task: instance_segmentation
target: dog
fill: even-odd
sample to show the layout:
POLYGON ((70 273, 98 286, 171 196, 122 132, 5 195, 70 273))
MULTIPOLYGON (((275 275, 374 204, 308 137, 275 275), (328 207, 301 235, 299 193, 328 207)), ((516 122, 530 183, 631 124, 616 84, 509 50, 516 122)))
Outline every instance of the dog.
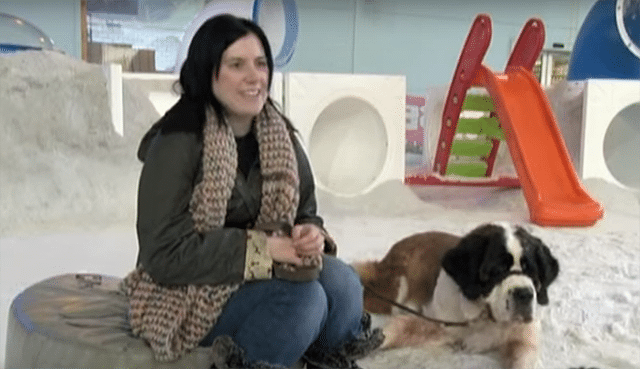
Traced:
POLYGON ((471 353, 495 353, 503 368, 516 369, 532 368, 536 365, 540 325, 536 306, 549 304, 548 287, 559 274, 559 263, 544 242, 521 227, 503 223, 481 224, 463 237, 443 232, 428 232, 411 235, 394 244, 382 260, 353 263, 364 286, 364 306, 369 313, 391 315, 383 327, 385 338, 382 348, 391 348, 432 344, 445 345, 471 353), (388 300, 414 311, 413 315, 405 314, 388 300))

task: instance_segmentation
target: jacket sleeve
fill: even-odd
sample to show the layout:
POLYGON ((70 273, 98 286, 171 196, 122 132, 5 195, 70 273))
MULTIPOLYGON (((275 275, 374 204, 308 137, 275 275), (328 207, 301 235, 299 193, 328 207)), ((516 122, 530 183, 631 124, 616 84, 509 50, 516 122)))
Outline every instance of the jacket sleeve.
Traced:
POLYGON ((246 230, 235 228, 221 228, 202 234, 195 231, 189 205, 200 164, 200 155, 201 145, 196 134, 192 132, 172 132, 167 134, 162 133, 155 135, 146 153, 139 184, 137 228, 139 245, 138 263, 159 283, 175 285, 194 284, 216 284, 242 281, 245 277, 245 261, 248 237, 246 230))

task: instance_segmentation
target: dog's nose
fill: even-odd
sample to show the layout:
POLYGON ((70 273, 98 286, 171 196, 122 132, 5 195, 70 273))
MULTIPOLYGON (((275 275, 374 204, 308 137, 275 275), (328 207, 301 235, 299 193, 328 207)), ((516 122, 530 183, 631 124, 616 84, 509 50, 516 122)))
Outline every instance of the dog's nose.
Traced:
POLYGON ((520 288, 514 288, 511 292, 512 295, 514 300, 517 304, 528 304, 533 300, 534 296, 534 292, 530 288, 522 287, 520 288))

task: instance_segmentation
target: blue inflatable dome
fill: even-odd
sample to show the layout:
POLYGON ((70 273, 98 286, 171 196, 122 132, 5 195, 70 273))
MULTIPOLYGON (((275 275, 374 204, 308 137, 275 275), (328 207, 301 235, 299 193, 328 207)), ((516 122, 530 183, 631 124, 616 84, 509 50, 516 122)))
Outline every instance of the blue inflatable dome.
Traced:
POLYGON ((0 12, 0 55, 5 54, 12 54, 16 52, 28 50, 53 50, 53 42, 44 32, 34 25, 24 19, 8 14, 0 12))
POLYGON ((590 10, 578 34, 572 53, 567 76, 567 80, 581 80, 592 78, 640 79, 640 0, 598 0, 590 10))

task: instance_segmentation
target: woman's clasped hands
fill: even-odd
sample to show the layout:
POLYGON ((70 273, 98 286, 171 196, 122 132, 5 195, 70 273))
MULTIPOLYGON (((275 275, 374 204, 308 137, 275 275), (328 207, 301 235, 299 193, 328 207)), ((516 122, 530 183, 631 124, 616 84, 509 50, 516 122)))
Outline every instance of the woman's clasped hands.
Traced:
POLYGON ((317 256, 323 253, 325 238, 320 228, 314 224, 308 223, 306 224, 300 224, 296 225, 292 228, 290 237, 282 232, 277 232, 267 238, 267 248, 273 260, 279 262, 293 264, 297 266, 302 266, 303 262, 302 257, 317 256))

